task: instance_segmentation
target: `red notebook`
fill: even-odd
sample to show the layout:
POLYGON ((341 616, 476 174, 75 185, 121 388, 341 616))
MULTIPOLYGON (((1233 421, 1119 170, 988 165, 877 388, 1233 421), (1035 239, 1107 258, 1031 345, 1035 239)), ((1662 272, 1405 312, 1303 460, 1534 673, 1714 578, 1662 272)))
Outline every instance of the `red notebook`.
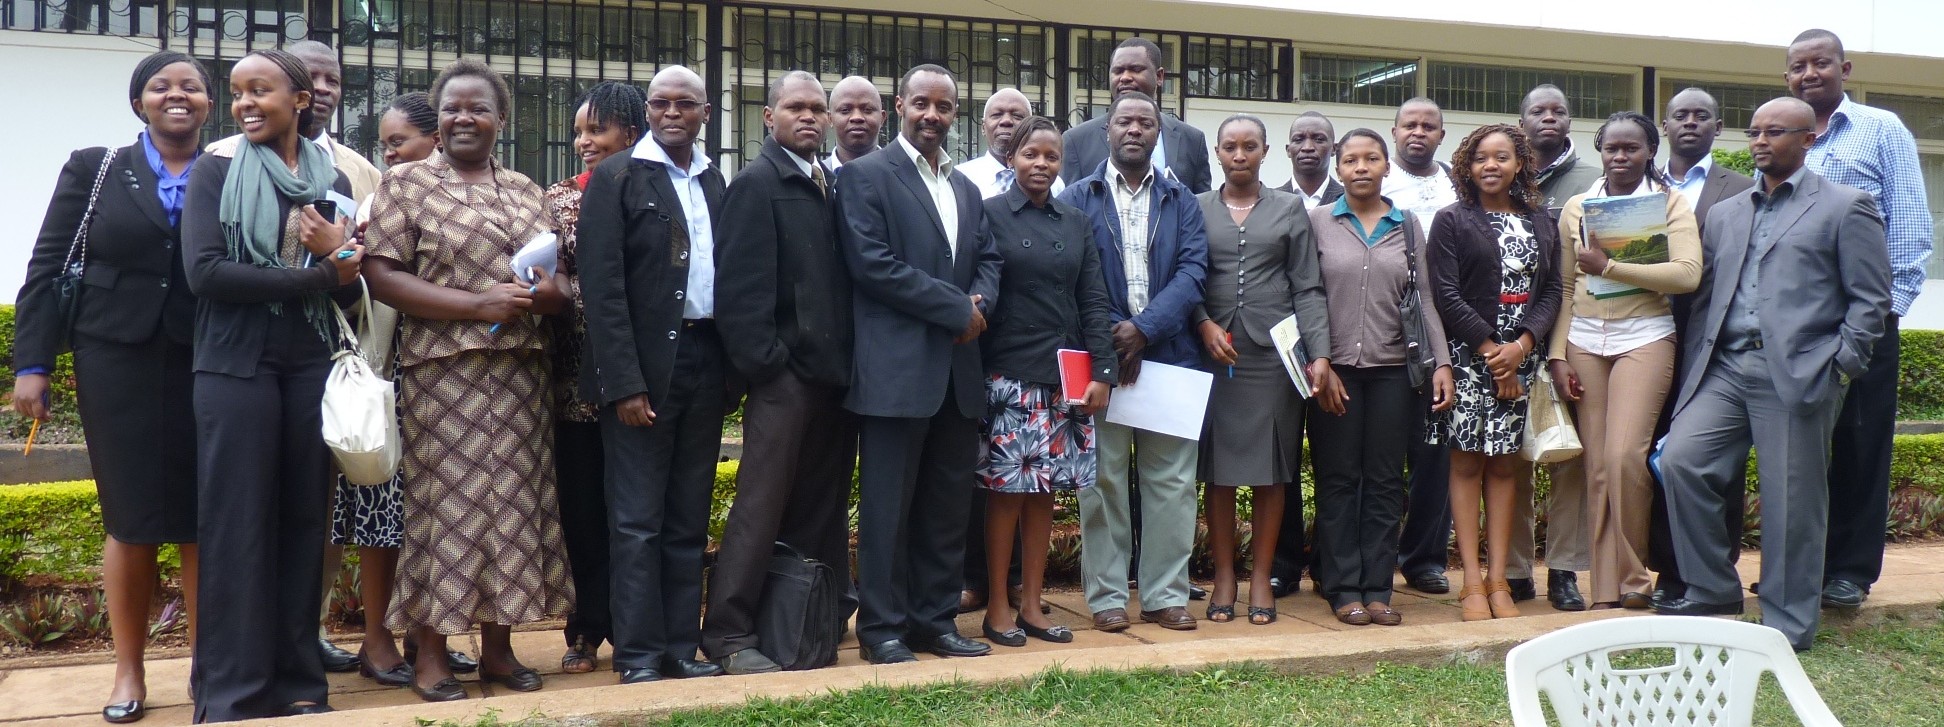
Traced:
POLYGON ((1087 389, 1091 382, 1091 354, 1086 351, 1067 349, 1058 349, 1057 354, 1059 367, 1061 388, 1067 404, 1080 404, 1084 402, 1087 389))

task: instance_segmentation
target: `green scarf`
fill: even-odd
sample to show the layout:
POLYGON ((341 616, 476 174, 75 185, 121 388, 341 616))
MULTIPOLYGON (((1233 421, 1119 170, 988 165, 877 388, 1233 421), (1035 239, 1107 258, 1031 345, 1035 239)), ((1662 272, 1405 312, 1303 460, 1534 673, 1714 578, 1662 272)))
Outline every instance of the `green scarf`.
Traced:
MULTIPOLYGON (((331 153, 308 139, 298 140, 299 172, 294 175, 272 148, 243 140, 238 145, 221 193, 218 219, 224 232, 229 260, 270 268, 283 269, 291 267, 281 254, 285 220, 278 198, 288 198, 296 205, 306 205, 323 197, 338 176, 331 153)), ((317 292, 303 295, 305 317, 327 342, 334 340, 327 330, 332 320, 328 294, 317 292)), ((274 313, 282 313, 280 302, 271 302, 270 307, 274 313)))

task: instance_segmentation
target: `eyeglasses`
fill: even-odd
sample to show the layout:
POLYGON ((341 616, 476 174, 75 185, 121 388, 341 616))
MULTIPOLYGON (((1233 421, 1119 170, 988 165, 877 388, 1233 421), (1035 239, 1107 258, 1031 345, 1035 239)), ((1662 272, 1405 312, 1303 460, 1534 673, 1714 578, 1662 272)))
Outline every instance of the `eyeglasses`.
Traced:
POLYGON ((1749 140, 1757 140, 1765 137, 1773 139, 1779 139, 1789 134, 1814 131, 1812 128, 1806 127, 1802 128, 1793 128, 1747 129, 1743 132, 1749 140))
POLYGON ((706 105, 702 102, 688 99, 674 100, 657 98, 647 101, 648 108, 657 113, 665 113, 672 107, 683 113, 691 113, 706 105))

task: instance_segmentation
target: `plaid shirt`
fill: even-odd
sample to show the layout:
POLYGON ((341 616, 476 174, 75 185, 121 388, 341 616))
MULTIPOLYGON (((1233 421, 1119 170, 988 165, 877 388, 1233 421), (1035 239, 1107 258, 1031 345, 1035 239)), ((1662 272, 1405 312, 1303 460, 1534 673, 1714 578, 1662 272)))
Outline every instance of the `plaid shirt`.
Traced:
POLYGON ((1121 247, 1127 284, 1129 316, 1135 316, 1143 312, 1150 300, 1149 287, 1149 214, 1154 168, 1150 166, 1148 174, 1131 187, 1118 168, 1109 163, 1109 180, 1121 229, 1121 247))
POLYGON ((1865 191, 1873 197, 1885 224, 1885 235, 1892 271, 1892 310, 1903 316, 1922 289, 1933 244, 1933 224, 1913 137, 1893 112, 1853 102, 1846 96, 1830 118, 1827 129, 1808 151, 1807 166, 1827 180, 1865 191))

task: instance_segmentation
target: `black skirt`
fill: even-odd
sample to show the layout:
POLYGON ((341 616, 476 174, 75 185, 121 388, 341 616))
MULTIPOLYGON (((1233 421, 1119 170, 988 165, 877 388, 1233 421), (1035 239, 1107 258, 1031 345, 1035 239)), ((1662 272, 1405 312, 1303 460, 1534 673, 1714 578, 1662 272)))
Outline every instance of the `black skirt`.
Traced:
POLYGON ((106 532, 120 542, 133 544, 194 543, 197 535, 197 444, 191 397, 193 386, 191 347, 158 334, 143 344, 123 344, 76 334, 74 344, 77 397, 106 532))

